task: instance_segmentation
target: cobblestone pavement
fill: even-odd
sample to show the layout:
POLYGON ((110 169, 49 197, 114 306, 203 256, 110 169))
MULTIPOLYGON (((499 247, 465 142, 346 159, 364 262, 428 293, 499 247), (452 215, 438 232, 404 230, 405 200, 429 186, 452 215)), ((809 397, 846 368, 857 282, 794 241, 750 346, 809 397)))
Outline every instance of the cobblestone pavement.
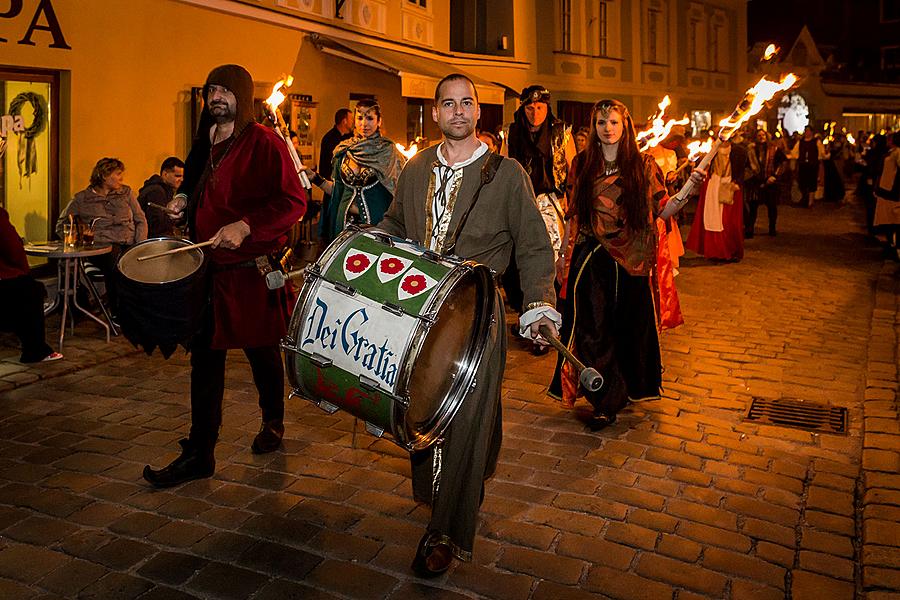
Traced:
POLYGON ((92 324, 80 323, 60 363, 25 368, 17 363, 9 336, 0 340, 0 416, 0 598, 325 598, 674 599, 900 599, 900 433, 897 410, 898 269, 864 242, 853 209, 818 206, 810 212, 784 207, 779 237, 748 240, 746 258, 739 264, 713 265, 696 258, 685 260, 678 281, 687 325, 662 335, 666 390, 661 400, 628 407, 614 426, 594 435, 580 421, 587 404, 566 412, 544 396, 554 357, 535 358, 512 342, 504 394, 504 443, 498 475, 488 484, 473 563, 456 565, 445 577, 428 583, 410 576, 409 562, 429 513, 412 501, 406 455, 391 442, 353 433, 354 420, 342 412, 329 416, 302 400, 289 403, 284 451, 256 457, 248 449, 259 422, 248 366, 235 352, 230 358, 223 429, 215 477, 163 492, 149 489, 139 477, 144 463, 161 465, 175 457, 176 441, 187 433, 189 378, 185 356, 147 358, 120 340, 106 346, 92 324), (822 401, 849 409, 848 435, 819 434, 743 421, 752 397, 822 401))

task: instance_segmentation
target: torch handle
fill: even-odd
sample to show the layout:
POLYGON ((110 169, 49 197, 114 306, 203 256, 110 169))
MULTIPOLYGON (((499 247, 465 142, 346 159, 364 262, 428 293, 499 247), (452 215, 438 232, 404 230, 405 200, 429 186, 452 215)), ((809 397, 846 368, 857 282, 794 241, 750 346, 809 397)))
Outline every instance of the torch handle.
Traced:
POLYGON ((285 143, 302 185, 307 190, 311 190, 312 186, 306 173, 302 162, 289 138, 289 131, 279 109, 274 109, 272 117, 275 125, 274 129, 279 136, 285 143))
MULTIPOLYGON (((694 192, 696 185, 690 178, 674 196, 673 195, 658 216, 664 220, 669 218, 678 212, 686 204, 690 197, 694 192)), ((718 136, 713 142, 709 151, 695 168, 703 170, 707 170, 717 151, 723 140, 718 136)))

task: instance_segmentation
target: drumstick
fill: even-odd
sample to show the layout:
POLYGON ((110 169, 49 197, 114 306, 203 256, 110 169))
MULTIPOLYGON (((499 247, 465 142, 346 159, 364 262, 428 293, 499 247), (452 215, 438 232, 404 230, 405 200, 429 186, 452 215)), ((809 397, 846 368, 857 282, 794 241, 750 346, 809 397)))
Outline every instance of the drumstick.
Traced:
POLYGON ((586 366, 568 350, 564 344, 560 341, 546 325, 539 326, 539 333, 568 361, 578 370, 580 384, 588 391, 595 392, 601 388, 604 382, 602 375, 596 369, 586 366))
POLYGON ((153 259, 194 249, 211 245, 214 240, 207 240, 209 241, 184 246, 158 253, 145 256, 138 257, 137 260, 142 261, 153 259))
POLYGON ((168 208, 166 206, 162 205, 152 202, 148 202, 147 204, 149 208, 150 207, 167 212, 170 212, 168 208))

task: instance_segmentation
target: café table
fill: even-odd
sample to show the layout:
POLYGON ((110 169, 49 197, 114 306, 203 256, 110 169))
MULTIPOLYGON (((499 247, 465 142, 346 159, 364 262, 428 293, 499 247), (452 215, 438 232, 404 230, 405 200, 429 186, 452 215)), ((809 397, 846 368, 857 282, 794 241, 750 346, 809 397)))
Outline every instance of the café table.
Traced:
POLYGON ((58 293, 52 304, 44 312, 50 312, 62 303, 62 312, 60 324, 59 347, 60 353, 63 348, 67 318, 69 311, 69 297, 71 296, 73 308, 72 321, 72 330, 74 334, 74 309, 77 309, 104 327, 108 344, 111 330, 114 335, 119 335, 116 327, 94 284, 86 274, 83 265, 83 259, 111 253, 111 245, 70 246, 66 247, 62 242, 26 243, 25 250, 27 255, 51 259, 58 259, 58 293), (78 303, 77 291, 80 280, 82 281, 100 307, 105 322, 78 303))

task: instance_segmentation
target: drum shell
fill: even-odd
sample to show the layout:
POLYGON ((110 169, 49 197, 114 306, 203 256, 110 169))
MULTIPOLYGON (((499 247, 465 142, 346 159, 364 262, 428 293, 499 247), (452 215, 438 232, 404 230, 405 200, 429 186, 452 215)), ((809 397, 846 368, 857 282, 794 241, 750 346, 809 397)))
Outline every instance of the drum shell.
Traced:
MULTIPOLYGON (((207 274, 208 264, 201 250, 192 250, 198 266, 188 275, 171 281, 151 282, 134 280, 125 275, 122 266, 130 260, 135 260, 134 255, 140 251, 147 252, 148 248, 140 248, 145 244, 150 248, 161 243, 186 245, 190 242, 174 238, 154 238, 132 247, 122 255, 117 263, 119 320, 123 334, 134 344, 143 347, 149 354, 157 346, 166 357, 179 345, 189 348, 191 338, 199 331, 209 304, 209 280, 207 274)), ((167 260, 163 257, 153 260, 167 260)))
MULTIPOLYGON (((425 259, 426 250, 402 240, 373 248, 372 234, 363 235, 348 229, 335 240, 308 274, 294 310, 288 336, 284 342, 286 370, 295 394, 305 397, 330 412, 340 408, 365 421, 369 430, 375 434, 380 429, 392 434, 395 442, 409 450, 420 450, 437 441, 474 383, 474 376, 482 358, 495 300, 493 277, 487 267, 435 255, 425 259), (395 379, 378 386, 366 385, 356 378, 359 371, 340 366, 341 357, 312 354, 309 333, 321 317, 315 315, 316 306, 323 308, 342 304, 339 287, 356 286, 351 296, 366 304, 371 319, 386 323, 382 329, 402 332, 391 336, 391 350, 400 355, 395 379), (407 260, 419 253, 412 266, 431 275, 438 281, 429 293, 415 299, 398 298, 407 313, 401 317, 397 311, 398 297, 388 289, 397 287, 401 279, 381 286, 367 272, 352 281, 343 279, 340 273, 342 265, 360 252, 374 258, 381 250, 407 260), (459 335, 453 351, 434 352, 448 326, 470 333, 459 335), (422 384, 423 375, 435 373, 435 366, 443 373, 439 385, 422 384)), ((346 314, 326 312, 319 316, 340 317, 347 324, 346 314)), ((386 338, 373 337, 371 328, 363 334, 371 341, 386 338)))

